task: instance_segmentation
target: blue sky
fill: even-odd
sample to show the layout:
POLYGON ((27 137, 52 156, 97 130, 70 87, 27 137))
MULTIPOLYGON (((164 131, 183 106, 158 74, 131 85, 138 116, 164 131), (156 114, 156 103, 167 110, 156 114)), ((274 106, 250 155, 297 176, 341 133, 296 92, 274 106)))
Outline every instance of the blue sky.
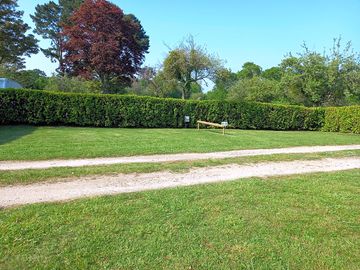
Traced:
MULTIPOLYGON (((255 0, 249 1, 237 0, 225 0, 221 1, 209 0, 191 0, 175 1, 155 0, 151 1, 113 0, 113 2, 123 9, 125 13, 132 13, 138 17, 150 38, 150 52, 146 57, 146 65, 156 66, 160 64, 168 50, 167 45, 173 47, 187 35, 192 34, 198 43, 206 46, 209 52, 216 54, 226 61, 225 66, 237 72, 245 62, 251 61, 265 68, 278 65, 283 57, 289 52, 295 53, 301 51, 301 44, 305 41, 309 48, 321 51, 332 46, 332 39, 341 35, 344 41, 352 41, 354 50, 360 53, 360 0, 329 0, 275 1, 255 0)), ((27 69, 39 68, 51 74, 57 66, 40 53, 27 60, 27 69)), ((48 2, 48 0, 18 0, 19 8, 25 11, 24 19, 29 25, 34 26, 28 14, 33 14, 36 5, 48 2)), ((41 41, 40 45, 46 47, 47 42, 41 41)))

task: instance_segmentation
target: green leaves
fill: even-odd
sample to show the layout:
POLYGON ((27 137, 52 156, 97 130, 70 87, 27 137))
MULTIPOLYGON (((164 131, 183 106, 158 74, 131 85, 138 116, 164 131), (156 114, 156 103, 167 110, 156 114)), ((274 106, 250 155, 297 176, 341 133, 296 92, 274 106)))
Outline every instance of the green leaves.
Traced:
POLYGON ((189 99, 192 91, 192 84, 195 83, 199 84, 208 80, 215 81, 216 73, 221 67, 221 61, 216 57, 208 53, 205 48, 196 44, 192 36, 191 36, 176 48, 170 51, 163 64, 163 72, 167 81, 176 80, 182 91, 182 99, 189 99))
POLYGON ((53 1, 40 5, 40 4, 36 6, 35 10, 35 14, 30 16, 35 24, 35 28, 34 33, 35 33, 41 36, 45 39, 49 39, 51 43, 50 47, 45 49, 43 47, 41 50, 46 57, 50 58, 52 62, 58 62, 59 64, 58 72, 62 73, 64 72, 63 68, 64 56, 64 47, 65 37, 61 34, 63 30, 64 25, 68 24, 69 18, 75 10, 79 7, 83 0, 69 1, 71 0, 60 0, 58 4, 53 1))
POLYGON ((327 108, 325 115, 325 122, 323 130, 325 131, 338 132, 342 132, 355 133, 360 134, 360 106, 348 106, 350 107, 327 108))
POLYGON ((31 28, 22 20, 23 12, 21 11, 17 11, 17 0, 0 0, 0 65, 14 65, 21 69, 24 65, 24 56, 30 56, 30 55, 38 52, 37 40, 35 38, 32 34, 27 35, 26 32, 31 28))
POLYGON ((304 52, 295 57, 291 55, 282 61, 281 66, 284 72, 280 85, 288 100, 292 103, 299 104, 303 104, 307 106, 339 106, 349 104, 358 101, 360 96, 358 91, 360 80, 360 62, 359 55, 352 52, 350 43, 347 44, 344 49, 341 49, 341 39, 334 39, 334 46, 330 52, 322 54, 309 49, 303 44, 304 52))
POLYGON ((63 125, 136 128, 180 128, 184 126, 184 116, 189 114, 191 121, 191 126, 195 126, 197 120, 205 120, 219 123, 226 120, 233 128, 248 129, 293 130, 317 130, 323 127, 325 109, 317 108, 308 108, 297 106, 290 106, 259 103, 242 102, 198 101, 187 101, 171 99, 118 95, 85 94, 65 93, 15 89, 0 90, 0 124, 12 124, 63 125))

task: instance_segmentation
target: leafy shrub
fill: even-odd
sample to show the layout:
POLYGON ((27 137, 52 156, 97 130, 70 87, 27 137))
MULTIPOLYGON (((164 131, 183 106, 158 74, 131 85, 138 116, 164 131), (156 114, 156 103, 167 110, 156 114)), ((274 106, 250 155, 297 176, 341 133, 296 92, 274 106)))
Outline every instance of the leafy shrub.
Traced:
POLYGON ((227 99, 235 101, 240 100, 252 102, 272 102, 275 100, 279 99, 279 91, 278 82, 260 77, 256 76, 250 79, 242 79, 237 81, 229 90, 227 99))
POLYGON ((259 103, 210 101, 187 101, 172 99, 160 99, 160 98, 117 95, 86 94, 66 93, 16 89, 5 89, 0 92, 0 124, 12 124, 63 125, 108 127, 176 128, 184 126, 184 116, 188 114, 191 118, 191 126, 196 126, 196 120, 205 120, 215 122, 228 121, 233 128, 250 129, 296 130, 316 130, 322 128, 324 116, 324 109, 259 103))
POLYGON ((72 77, 63 77, 53 76, 49 78, 45 87, 45 90, 52 91, 68 92, 81 93, 100 93, 101 91, 101 86, 100 82, 81 79, 82 78, 72 77))
POLYGON ((11 79, 17 82, 22 85, 22 87, 29 89, 33 89, 44 90, 47 83, 48 79, 46 75, 43 71, 37 69, 31 70, 21 70, 19 71, 11 68, 7 68, 2 66, 0 66, 0 77, 11 79))
POLYGON ((326 108, 323 131, 341 132, 348 132, 360 134, 360 106, 350 106, 348 107, 336 107, 326 108))

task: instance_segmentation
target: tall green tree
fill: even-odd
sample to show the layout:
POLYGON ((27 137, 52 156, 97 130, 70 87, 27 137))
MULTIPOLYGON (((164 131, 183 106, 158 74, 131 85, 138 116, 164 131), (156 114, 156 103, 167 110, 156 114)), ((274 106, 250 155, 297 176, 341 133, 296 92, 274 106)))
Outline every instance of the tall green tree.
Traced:
POLYGON ((239 79, 251 79, 256 76, 260 76, 262 72, 262 68, 258 65, 252 62, 247 62, 243 64, 242 69, 237 74, 237 75, 239 79))
POLYGON ((41 49, 45 56, 51 59, 52 62, 58 62, 59 65, 57 70, 60 74, 64 74, 64 45, 66 37, 61 34, 65 25, 69 24, 69 18, 78 7, 82 4, 83 0, 59 0, 58 4, 53 1, 47 3, 36 6, 34 15, 30 15, 35 24, 35 28, 34 32, 42 37, 42 38, 50 40, 50 47, 41 49))
POLYGON ((231 70, 224 68, 217 70, 215 77, 215 85, 213 89, 207 93, 206 94, 206 99, 217 100, 224 100, 226 99, 228 94, 228 90, 237 82, 238 78, 237 79, 237 74, 232 72, 231 70))
POLYGON ((250 79, 242 79, 237 81, 229 90, 228 97, 227 99, 233 101, 248 101, 265 102, 269 103, 274 102, 278 102, 280 98, 278 87, 278 83, 274 80, 265 79, 259 76, 256 76, 250 79))
POLYGON ((72 24, 71 23, 70 18, 73 14, 80 6, 84 1, 85 0, 59 0, 58 3, 58 4, 61 9, 61 14, 60 23, 66 25, 72 24))
POLYGON ((192 87, 196 82, 197 84, 204 83, 206 84, 208 80, 214 81, 216 73, 221 67, 221 61, 216 57, 208 53, 205 48, 196 44, 192 36, 183 42, 176 48, 170 51, 163 64, 163 70, 166 77, 170 80, 176 80, 182 89, 182 99, 189 99, 192 92, 192 87))
POLYGON ((265 78, 270 80, 281 81, 281 80, 283 73, 282 69, 279 67, 272 67, 270 68, 265 70, 261 73, 261 77, 265 78))
POLYGON ((360 81, 360 59, 359 54, 354 53, 350 42, 343 48, 342 48, 340 39, 335 39, 333 48, 327 53, 322 54, 318 52, 309 50, 305 44, 303 45, 304 51, 297 57, 290 55, 282 61, 281 66, 283 70, 283 75, 281 81, 281 86, 291 103, 302 104, 308 106, 334 106, 347 105, 349 99, 356 100, 360 93, 359 89, 360 81))
POLYGON ((23 12, 18 10, 17 9, 18 5, 16 0, 0 0, 0 65, 10 65, 15 66, 18 68, 22 68, 24 65, 24 56, 29 56, 38 52, 37 40, 35 38, 32 34, 25 34, 31 28, 22 20, 23 12))
POLYGON ((179 86, 175 80, 168 80, 165 76, 164 71, 159 71, 155 68, 151 67, 145 67, 140 69, 133 81, 130 87, 127 88, 127 93, 131 94, 148 96, 152 96, 164 98, 181 98, 181 90, 179 86))
POLYGON ((182 94, 182 90, 180 86, 177 82, 176 80, 169 80, 166 75, 163 71, 159 71, 156 75, 151 82, 148 89, 151 96, 153 96, 165 98, 181 98, 182 94))

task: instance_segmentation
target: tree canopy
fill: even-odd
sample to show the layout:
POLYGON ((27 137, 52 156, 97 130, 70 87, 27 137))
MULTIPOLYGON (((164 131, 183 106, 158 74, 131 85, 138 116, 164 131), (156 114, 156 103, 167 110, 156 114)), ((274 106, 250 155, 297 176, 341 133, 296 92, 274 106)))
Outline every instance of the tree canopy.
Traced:
POLYGON ((16 10, 18 6, 16 0, 0 0, 0 65, 16 66, 18 68, 22 68, 24 65, 24 56, 30 56, 30 55, 38 52, 37 40, 35 39, 34 35, 25 33, 31 28, 27 24, 23 22, 22 17, 24 12, 16 10))
POLYGON ((278 84, 273 80, 266 79, 259 76, 254 76, 253 78, 247 79, 239 80, 229 89, 228 94, 228 100, 247 101, 265 102, 269 103, 280 99, 278 91, 278 84))
POLYGON ((245 63, 234 79, 234 73, 227 71, 218 75, 214 89, 206 95, 208 99, 222 99, 255 101, 281 103, 311 106, 336 106, 356 104, 360 104, 360 57, 358 53, 354 53, 350 42, 343 47, 340 39, 334 39, 333 47, 328 52, 320 53, 316 51, 309 50, 305 43, 303 46, 303 51, 295 55, 290 54, 285 57, 279 66, 270 68, 263 71, 261 67, 251 62, 245 63))
POLYGON ((70 24, 66 26, 63 33, 66 37, 65 48, 66 51, 65 56, 66 70, 69 74, 90 79, 91 78, 99 79, 102 84, 104 92, 108 92, 113 80, 130 83, 135 74, 140 68, 144 60, 145 55, 148 51, 149 45, 149 39, 139 21, 134 15, 125 15, 121 9, 115 5, 105 0, 86 0, 79 8, 69 19, 70 24))
POLYGON ((32 20, 34 21, 35 25, 34 33, 35 33, 41 36, 45 39, 49 39, 51 43, 49 48, 41 49, 45 56, 51 59, 52 63, 57 61, 59 65, 57 70, 60 74, 64 74, 64 44, 66 37, 62 36, 63 27, 69 23, 69 18, 73 13, 80 5, 84 0, 59 0, 58 4, 53 1, 44 4, 40 4, 36 6, 34 15, 31 15, 32 20))
POLYGON ((282 61, 281 66, 283 74, 280 86, 291 103, 299 104, 303 104, 307 106, 336 106, 348 104, 350 100, 355 100, 360 98, 360 92, 359 88, 360 82, 360 60, 359 55, 353 52, 351 48, 351 43, 349 43, 342 49, 340 39, 335 39, 333 48, 327 53, 320 54, 319 52, 309 50, 305 44, 303 45, 304 51, 297 57, 290 55, 282 61))
POLYGON ((241 79, 251 79, 255 77, 255 76, 259 76, 262 72, 262 68, 258 65, 252 62, 247 62, 243 64, 242 69, 237 74, 238 78, 241 79))
POLYGON ((176 48, 170 51, 163 64, 163 69, 165 77, 170 80, 176 80, 180 86, 182 91, 182 99, 189 99, 192 91, 192 85, 195 83, 207 83, 206 80, 214 81, 216 73, 221 67, 221 61, 216 57, 208 53, 205 48, 196 44, 192 36, 190 36, 187 40, 183 42, 176 48))

